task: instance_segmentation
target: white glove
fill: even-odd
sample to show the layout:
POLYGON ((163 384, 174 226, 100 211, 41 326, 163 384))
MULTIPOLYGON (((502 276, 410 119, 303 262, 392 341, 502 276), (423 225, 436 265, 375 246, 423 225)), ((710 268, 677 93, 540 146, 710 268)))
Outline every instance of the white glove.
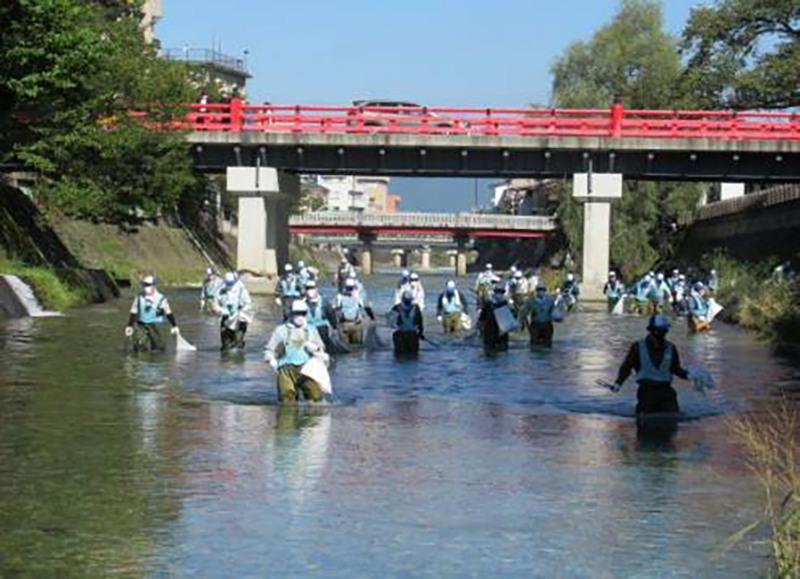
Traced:
POLYGON ((442 320, 442 316, 437 316, 437 321, 441 322, 442 320))
POLYGON ((281 305, 281 303, 282 303, 280 298, 277 298, 276 297, 275 302, 277 305, 281 305))
POLYGON ((173 326, 170 331, 172 335, 179 335, 180 331, 178 326, 173 326))
POLYGON ((134 328, 131 326, 126 326, 125 331, 125 336, 129 338, 133 336, 134 332, 134 328))
POLYGON ((273 371, 277 373, 279 367, 278 362, 275 358, 271 358, 268 362, 273 371))

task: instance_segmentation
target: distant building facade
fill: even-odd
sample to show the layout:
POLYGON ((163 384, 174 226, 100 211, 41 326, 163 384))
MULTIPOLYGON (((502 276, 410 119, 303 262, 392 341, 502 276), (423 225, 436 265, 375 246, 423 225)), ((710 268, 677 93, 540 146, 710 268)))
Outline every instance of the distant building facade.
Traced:
POLYGON ((559 190, 562 185, 561 181, 553 179, 510 179, 493 185, 494 192, 493 203, 495 212, 516 215, 552 215, 557 207, 559 190))
POLYGON ((323 208, 332 211, 378 213, 397 212, 401 200, 400 196, 389 193, 390 177, 371 176, 315 175, 303 177, 309 191, 313 190, 317 192, 321 189, 326 191, 326 201, 323 208))

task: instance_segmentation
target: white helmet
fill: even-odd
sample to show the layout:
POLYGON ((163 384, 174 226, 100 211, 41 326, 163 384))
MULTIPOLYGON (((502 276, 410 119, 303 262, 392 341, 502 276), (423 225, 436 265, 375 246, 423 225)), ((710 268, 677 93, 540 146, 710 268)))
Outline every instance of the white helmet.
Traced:
POLYGON ((144 277, 142 281, 142 285, 147 286, 154 286, 156 285, 156 281, 154 276, 153 275, 149 275, 144 277))
POLYGON ((658 273, 657 276, 657 280, 660 281, 664 281, 665 278, 663 273, 658 273))
POLYGON ((235 284, 236 280, 236 276, 234 272, 227 272, 224 277, 224 283, 229 286, 235 284))
POLYGON ((521 271, 517 270, 514 273, 514 278, 517 279, 521 279, 523 278, 523 274, 521 271))
POLYGON ((566 281, 570 282, 573 281, 574 281, 574 275, 570 273, 566 275, 566 281))
POLYGON ((305 264, 303 260, 299 260, 297 264, 298 269, 302 269, 305 268, 305 264))
POLYGON ((402 278, 407 278, 410 276, 410 272, 408 269, 404 269, 401 274, 402 278))
POLYGON ((490 271, 494 268, 493 267, 491 263, 487 263, 485 267, 486 270, 490 271))
POLYGON ((610 279, 611 278, 616 278, 616 272, 612 271, 610 271, 608 275, 610 279))
POLYGON ((290 272, 293 271, 293 267, 292 265, 287 263, 284 268, 286 272, 290 272))
POLYGON ((414 281, 418 281, 419 279, 419 274, 416 272, 412 272, 410 275, 410 280, 414 281))
POLYGON ((456 285, 454 281, 451 280, 446 283, 446 289, 450 290, 454 290, 456 289, 456 285))
POLYGON ((307 314, 308 310, 308 306, 304 300, 296 300, 292 303, 291 312, 293 315, 298 314, 307 314))

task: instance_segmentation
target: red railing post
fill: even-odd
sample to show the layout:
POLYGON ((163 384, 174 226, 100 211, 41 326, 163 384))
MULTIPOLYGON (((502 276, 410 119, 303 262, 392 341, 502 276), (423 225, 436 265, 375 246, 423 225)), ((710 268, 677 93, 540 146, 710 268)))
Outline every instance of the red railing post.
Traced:
POLYGON ((619 100, 615 100, 611 107, 611 137, 618 138, 622 136, 622 131, 624 112, 624 104, 619 100))
POLYGON ((230 100, 230 116, 231 130, 238 131, 242 128, 242 102, 241 98, 235 97, 230 100))

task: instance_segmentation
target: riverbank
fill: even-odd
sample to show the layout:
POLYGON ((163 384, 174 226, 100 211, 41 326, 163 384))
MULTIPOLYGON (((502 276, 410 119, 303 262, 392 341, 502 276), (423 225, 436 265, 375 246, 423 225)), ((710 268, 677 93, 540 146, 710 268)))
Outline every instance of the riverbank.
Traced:
POLYGON ((722 254, 715 254, 704 259, 707 269, 717 269, 720 283, 716 298, 726 308, 722 315, 725 321, 738 324, 745 328, 753 331, 779 348, 794 351, 800 351, 800 280, 795 278, 776 276, 774 270, 775 263, 767 259, 757 263, 737 261, 722 254))
POLYGON ((15 188, 0 183, 0 273, 18 276, 30 286, 43 307, 48 310, 62 311, 78 306, 106 301, 119 295, 119 287, 137 283, 143 275, 153 274, 165 285, 183 285, 201 282, 206 268, 211 264, 222 270, 231 268, 236 239, 218 233, 202 222, 191 225, 161 223, 144 223, 129 232, 110 225, 50 217, 41 212, 32 200, 15 188))

